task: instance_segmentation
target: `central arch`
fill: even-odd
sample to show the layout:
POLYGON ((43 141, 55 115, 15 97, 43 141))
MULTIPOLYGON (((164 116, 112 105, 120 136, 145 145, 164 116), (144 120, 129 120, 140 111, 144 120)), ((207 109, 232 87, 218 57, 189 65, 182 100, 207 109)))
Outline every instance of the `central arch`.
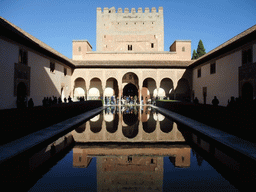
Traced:
POLYGON ((130 83, 128 83, 123 89, 123 96, 133 96, 134 98, 135 95, 138 96, 138 89, 134 84, 130 83))
POLYGON ((138 87, 139 89, 138 82, 138 77, 135 73, 131 72, 129 72, 125 74, 122 79, 122 83, 123 91, 122 95, 123 97, 126 96, 134 96, 132 97, 137 96, 138 98, 138 87))

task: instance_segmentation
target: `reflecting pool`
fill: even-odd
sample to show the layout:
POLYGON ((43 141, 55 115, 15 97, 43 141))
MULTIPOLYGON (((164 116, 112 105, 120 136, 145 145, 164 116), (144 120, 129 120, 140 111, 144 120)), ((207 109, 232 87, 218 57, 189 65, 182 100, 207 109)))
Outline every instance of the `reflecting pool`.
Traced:
POLYGON ((30 189, 30 191, 137 191, 239 191, 203 158, 201 154, 188 143, 176 123, 160 114, 154 109, 146 106, 142 108, 136 107, 109 107, 100 114, 75 129, 71 132, 75 142, 75 146, 53 165, 49 169, 30 189))

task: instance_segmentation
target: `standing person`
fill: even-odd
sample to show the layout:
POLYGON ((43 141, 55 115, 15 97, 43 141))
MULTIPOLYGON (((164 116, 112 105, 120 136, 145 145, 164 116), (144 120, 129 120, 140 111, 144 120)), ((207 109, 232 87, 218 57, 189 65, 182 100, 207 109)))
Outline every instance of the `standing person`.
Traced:
POLYGON ((134 104, 137 104, 137 95, 135 95, 134 98, 134 104))
POLYGON ((32 98, 30 98, 28 102, 28 108, 30 108, 34 107, 34 103, 32 98))
POLYGON ((218 106, 219 102, 219 101, 215 95, 214 98, 212 101, 212 105, 214 106, 218 106))
POLYGON ((71 97, 69 95, 68 100, 70 104, 72 101, 71 97))

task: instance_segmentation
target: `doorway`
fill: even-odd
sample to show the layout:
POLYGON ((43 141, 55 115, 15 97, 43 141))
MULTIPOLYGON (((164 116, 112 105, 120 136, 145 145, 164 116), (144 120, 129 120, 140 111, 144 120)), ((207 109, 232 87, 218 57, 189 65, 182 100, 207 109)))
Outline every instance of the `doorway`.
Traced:
POLYGON ((25 83, 21 82, 20 82, 17 87, 17 108, 25 108, 27 105, 27 89, 25 83))
POLYGON ((134 84, 130 83, 126 85, 123 90, 123 96, 130 96, 134 97, 136 95, 138 98, 138 89, 134 84))

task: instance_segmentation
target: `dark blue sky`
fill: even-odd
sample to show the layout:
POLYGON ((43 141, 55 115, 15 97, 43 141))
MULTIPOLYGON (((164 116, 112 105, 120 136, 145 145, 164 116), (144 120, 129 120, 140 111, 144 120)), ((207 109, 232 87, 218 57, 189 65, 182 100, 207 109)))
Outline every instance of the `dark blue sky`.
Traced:
POLYGON ((123 1, 119 0, 106 1, 84 0, 75 0, 71 1, 65 0, 0 0, 0 15, 11 22, 71 59, 72 55, 72 40, 87 39, 96 51, 96 8, 112 7, 119 8, 141 8, 149 7, 149 8, 162 6, 164 9, 164 30, 165 35, 164 39, 165 47, 165 51, 169 51, 169 46, 176 40, 192 40, 192 51, 197 48, 198 41, 202 39, 207 53, 208 52, 233 37, 256 24, 256 0, 216 0, 212 1, 200 0, 189 0, 185 1, 179 0, 153 0, 149 1, 143 0, 140 1, 136 0, 123 1))

